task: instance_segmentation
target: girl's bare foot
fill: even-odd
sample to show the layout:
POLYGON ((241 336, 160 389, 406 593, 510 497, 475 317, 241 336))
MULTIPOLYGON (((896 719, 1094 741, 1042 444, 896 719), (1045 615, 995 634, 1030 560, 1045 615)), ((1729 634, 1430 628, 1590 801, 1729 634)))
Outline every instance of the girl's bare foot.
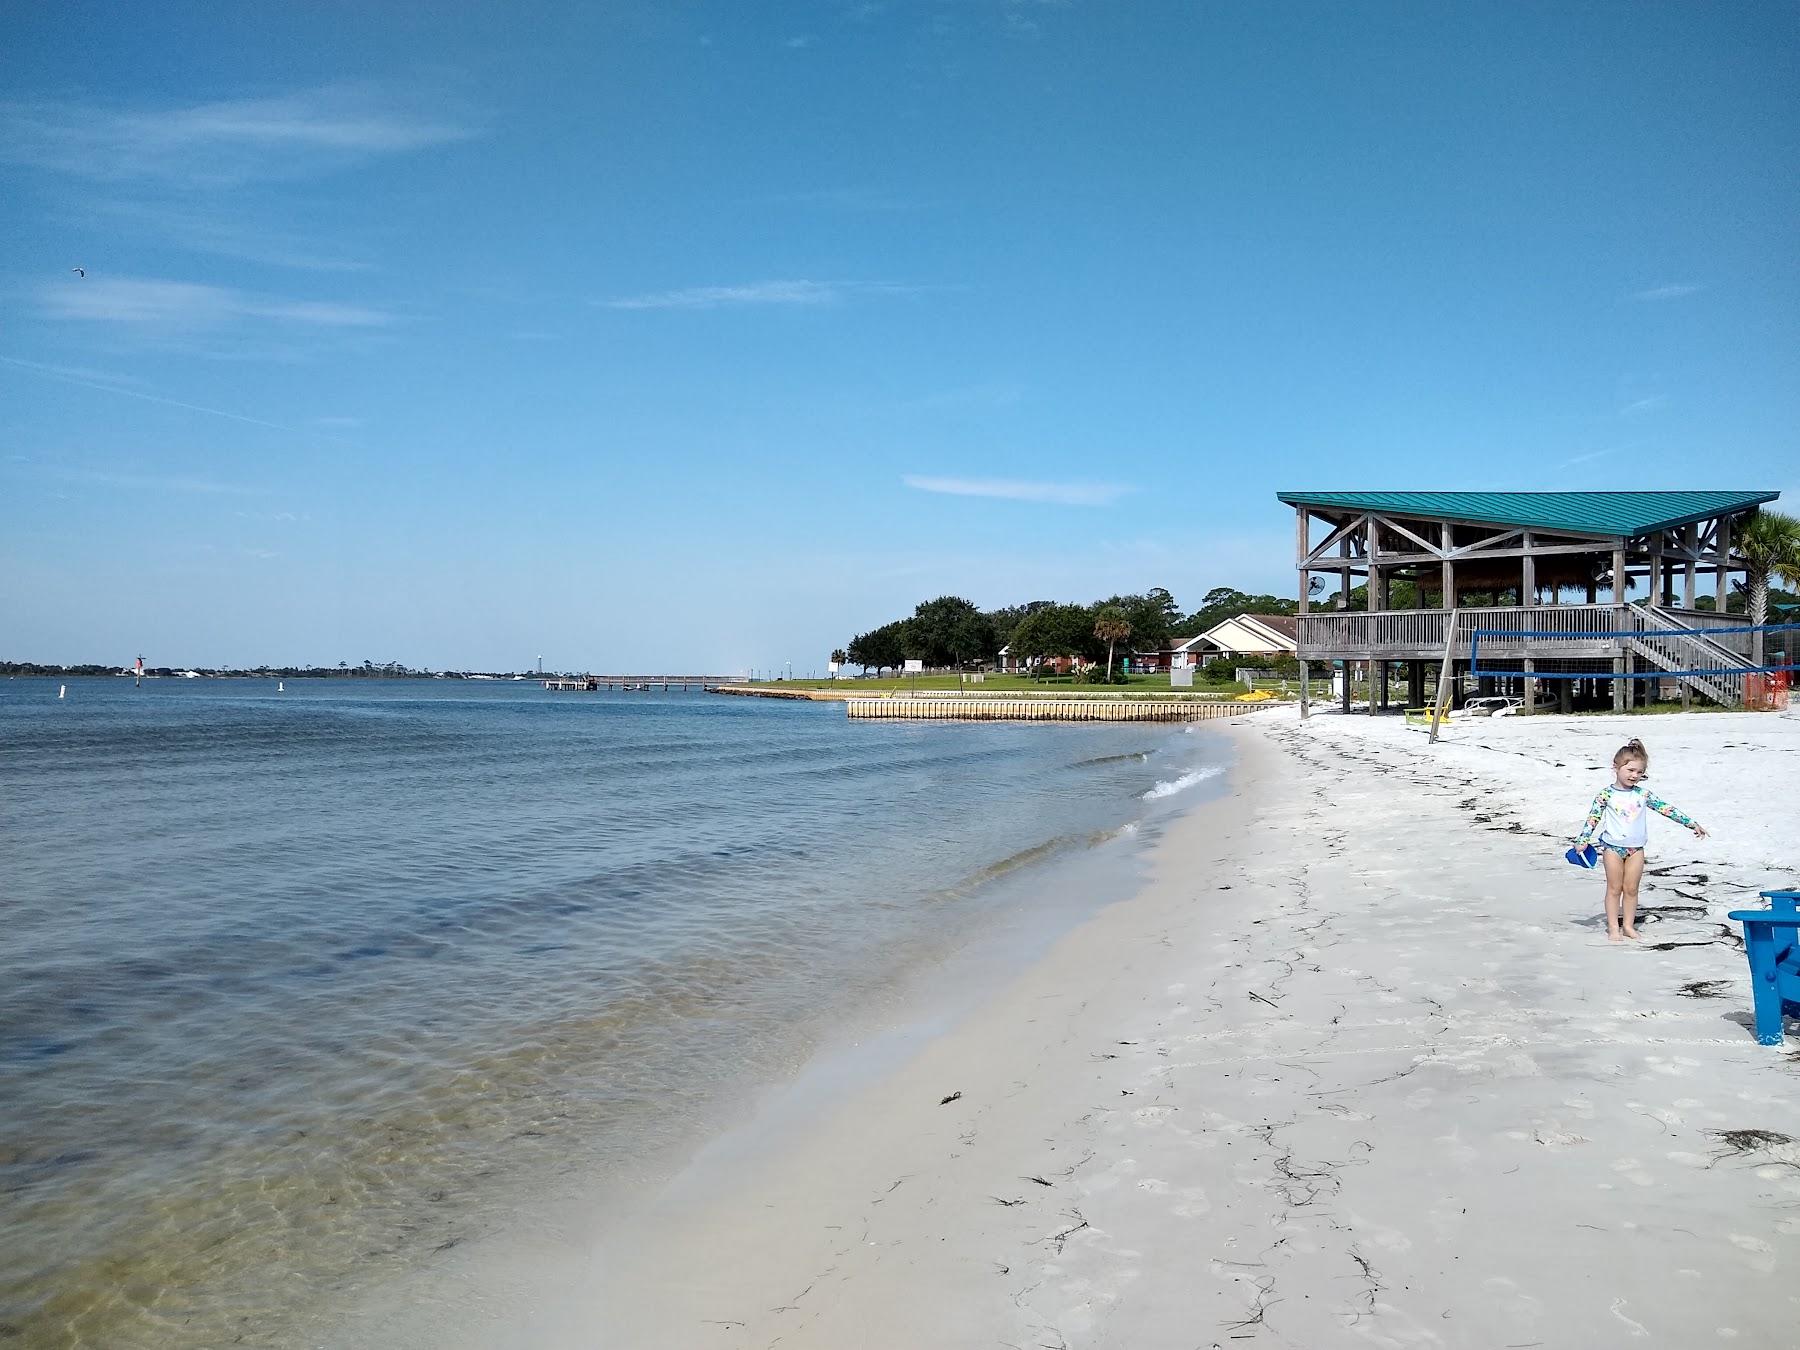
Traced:
POLYGON ((1608 940, 1612 942, 1618 942, 1622 940, 1622 934, 1620 929, 1609 926, 1607 932, 1608 940))
POLYGON ((1634 926, 1628 926, 1623 928, 1623 934, 1625 938, 1636 941, 1640 939, 1640 934, 1634 926))

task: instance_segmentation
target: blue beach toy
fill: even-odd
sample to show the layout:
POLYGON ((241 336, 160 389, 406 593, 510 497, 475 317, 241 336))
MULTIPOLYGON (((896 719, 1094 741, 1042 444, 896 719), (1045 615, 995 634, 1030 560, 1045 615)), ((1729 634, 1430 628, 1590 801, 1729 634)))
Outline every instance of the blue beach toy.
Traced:
POLYGON ((1573 865, 1586 869, 1592 869, 1597 865, 1598 859, 1597 850, 1590 845, 1579 849, 1572 847, 1565 852, 1565 860, 1573 865))

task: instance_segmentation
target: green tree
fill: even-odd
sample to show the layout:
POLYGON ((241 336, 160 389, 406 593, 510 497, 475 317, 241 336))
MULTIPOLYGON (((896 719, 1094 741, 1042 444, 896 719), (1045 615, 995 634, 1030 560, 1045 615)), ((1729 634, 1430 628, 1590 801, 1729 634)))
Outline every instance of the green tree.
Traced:
POLYGON ((1143 594, 1115 595, 1098 602, 1092 607, 1097 617, 1102 608, 1119 610, 1130 627, 1130 636, 1137 649, 1147 651, 1160 648, 1170 635, 1174 619, 1178 617, 1172 595, 1161 588, 1155 588, 1143 594))
POLYGON ((1014 631, 1011 641, 1013 652, 1036 668, 1046 659, 1058 657, 1079 657, 1089 655, 1095 645, 1093 613, 1085 606, 1066 604, 1051 604, 1035 611, 1024 619, 1014 631))
POLYGON ((958 596, 943 596, 917 605, 907 631, 906 654, 934 666, 959 665, 966 661, 990 659, 997 649, 993 623, 971 602, 958 596))
MULTIPOLYGON (((1217 587, 1205 594, 1199 609, 1181 620, 1173 629, 1171 636, 1190 637, 1203 633, 1227 619, 1246 613, 1291 615, 1297 612, 1298 604, 1296 600, 1264 594, 1252 595, 1230 587, 1217 587)), ((1318 589, 1319 578, 1314 578, 1314 590, 1318 589)))
POLYGON ((1054 602, 1046 600, 1036 600, 1021 605, 1007 606, 988 612, 986 616, 993 628, 997 650, 1010 644, 1018 627, 1029 615, 1051 606, 1054 602))
POLYGON ((867 670, 872 667, 880 674, 890 667, 899 667, 905 658, 903 632, 907 621, 896 621, 851 639, 848 649, 848 659, 867 670))
MULTIPOLYGON (((1746 574, 1745 588, 1748 595, 1750 624, 1758 626, 1767 623, 1771 582, 1777 578, 1787 585, 1800 586, 1800 519, 1777 512, 1764 511, 1751 518, 1734 542, 1742 558, 1746 574)), ((1763 665, 1765 634, 1756 631, 1753 635, 1752 665, 1763 665)))
POLYGON ((829 658, 832 664, 841 666, 849 660, 847 653, 844 649, 840 648, 832 651, 829 658))
POLYGON ((1096 638, 1107 643, 1106 671, 1109 679, 1112 673, 1115 642, 1131 637, 1133 631, 1132 624, 1122 609, 1113 605, 1102 605, 1095 612, 1093 632, 1096 638))

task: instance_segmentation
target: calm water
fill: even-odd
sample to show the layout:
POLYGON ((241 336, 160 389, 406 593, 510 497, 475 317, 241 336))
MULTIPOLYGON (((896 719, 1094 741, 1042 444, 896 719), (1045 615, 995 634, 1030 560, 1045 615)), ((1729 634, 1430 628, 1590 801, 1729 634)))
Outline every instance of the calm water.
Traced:
POLYGON ((972 931, 1024 877, 1052 885, 1056 858, 1132 849, 1129 826, 1182 804, 1221 747, 1168 726, 851 724, 837 707, 677 693, 551 694, 529 684, 275 682, 75 680, 61 702, 52 681, 0 682, 0 1331, 25 1346, 287 1345, 347 1274, 404 1268, 463 1235, 496 1195, 561 1172, 627 1174, 714 1110, 727 1086, 790 1065, 820 1021, 972 931))

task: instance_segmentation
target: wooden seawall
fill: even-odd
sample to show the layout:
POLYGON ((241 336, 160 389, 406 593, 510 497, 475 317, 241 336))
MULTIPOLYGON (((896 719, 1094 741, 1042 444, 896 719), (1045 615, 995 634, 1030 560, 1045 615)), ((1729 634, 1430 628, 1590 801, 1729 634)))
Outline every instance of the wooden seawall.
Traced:
POLYGON ((1195 701, 1054 700, 1048 699, 871 697, 845 699, 847 714, 851 719, 1082 721, 1191 721, 1227 717, 1250 712, 1269 704, 1195 701))

